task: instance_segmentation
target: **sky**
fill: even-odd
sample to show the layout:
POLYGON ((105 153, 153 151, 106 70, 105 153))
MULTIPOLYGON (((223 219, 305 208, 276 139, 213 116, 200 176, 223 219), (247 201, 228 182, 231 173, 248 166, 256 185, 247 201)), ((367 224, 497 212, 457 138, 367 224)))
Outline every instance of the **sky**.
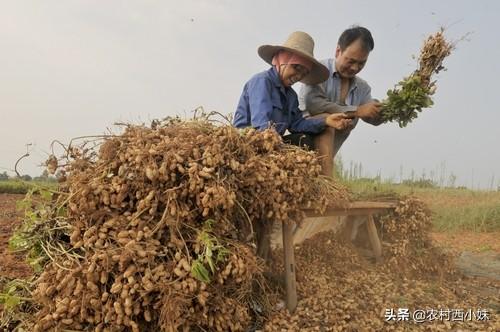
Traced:
POLYGON ((417 68, 416 58, 424 39, 444 26, 449 40, 458 40, 467 34, 444 63, 447 70, 438 74, 434 107, 424 110, 414 122, 402 130, 394 122, 376 127, 360 122, 342 148, 341 154, 345 167, 355 163, 361 164, 365 176, 381 175, 398 181, 412 173, 448 177, 453 173, 457 178, 455 185, 487 189, 500 185, 500 129, 500 115, 496 101, 500 64, 500 43, 497 35, 500 1, 388 1, 353 0, 349 1, 195 0, 174 1, 72 0, 16 1, 0 0, 0 173, 6 171, 11 174, 17 159, 29 149, 30 155, 17 166, 21 174, 40 175, 43 170, 39 165, 48 157, 52 140, 67 142, 73 137, 96 135, 119 130, 112 125, 117 122, 148 123, 153 119, 176 115, 189 117, 197 106, 227 114, 234 112, 244 84, 253 74, 267 69, 268 65, 258 57, 256 50, 262 44, 282 44, 291 32, 299 30, 309 33, 315 40, 315 54, 318 59, 332 57, 340 32, 354 24, 365 26, 372 32, 376 45, 360 75, 372 86, 372 96, 382 100, 395 84, 417 68))

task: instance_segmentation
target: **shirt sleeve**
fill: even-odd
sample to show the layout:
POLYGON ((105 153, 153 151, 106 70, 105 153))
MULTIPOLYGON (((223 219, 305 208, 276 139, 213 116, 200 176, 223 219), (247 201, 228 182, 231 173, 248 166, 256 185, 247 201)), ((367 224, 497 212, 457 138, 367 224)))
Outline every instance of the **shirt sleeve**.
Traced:
POLYGON ((324 130, 326 126, 324 118, 311 118, 307 119, 303 117, 302 113, 298 107, 298 100, 292 104, 291 111, 291 119, 289 131, 293 133, 309 133, 316 134, 320 133, 324 130))
POLYGON ((372 87, 368 86, 366 87, 366 91, 363 97, 362 99, 361 97, 361 101, 360 105, 361 105, 374 101, 374 100, 371 95, 371 88, 372 87))
POLYGON ((264 78, 258 78, 249 82, 248 89, 248 93, 251 122, 251 126, 259 130, 263 130, 268 128, 270 123, 270 117, 273 109, 272 102, 272 91, 271 82, 270 82, 264 78))
POLYGON ((324 84, 312 85, 306 85, 304 84, 300 90, 300 94, 304 104, 305 109, 309 114, 314 115, 325 113, 339 113, 349 111, 355 111, 357 108, 357 106, 342 106, 336 103, 331 101, 327 96, 325 92, 324 84))

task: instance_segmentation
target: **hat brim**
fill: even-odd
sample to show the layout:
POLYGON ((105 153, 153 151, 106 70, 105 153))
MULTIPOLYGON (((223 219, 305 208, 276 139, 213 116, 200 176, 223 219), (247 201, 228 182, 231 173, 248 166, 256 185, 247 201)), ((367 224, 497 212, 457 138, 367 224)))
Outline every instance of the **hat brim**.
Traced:
POLYGON ((309 60, 313 64, 310 72, 300 82, 306 84, 313 85, 318 84, 327 80, 329 76, 329 72, 328 68, 309 55, 294 49, 282 46, 267 45, 263 45, 258 48, 258 53, 261 58, 268 63, 272 65, 272 60, 275 54, 281 50, 285 50, 299 55, 304 58, 309 60))

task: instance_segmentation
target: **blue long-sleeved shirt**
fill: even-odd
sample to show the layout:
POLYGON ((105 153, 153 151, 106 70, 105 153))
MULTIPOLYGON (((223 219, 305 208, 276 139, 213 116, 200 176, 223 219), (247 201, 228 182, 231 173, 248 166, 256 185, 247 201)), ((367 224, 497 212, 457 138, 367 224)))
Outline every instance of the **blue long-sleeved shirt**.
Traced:
POLYGON ((325 119, 305 119, 298 107, 298 98, 296 93, 291 87, 285 88, 281 82, 274 66, 268 70, 254 75, 245 85, 234 116, 233 125, 238 128, 253 127, 259 130, 268 129, 270 125, 274 125, 277 132, 282 136, 287 129, 292 133, 309 133, 316 134, 322 132, 325 128, 325 119))

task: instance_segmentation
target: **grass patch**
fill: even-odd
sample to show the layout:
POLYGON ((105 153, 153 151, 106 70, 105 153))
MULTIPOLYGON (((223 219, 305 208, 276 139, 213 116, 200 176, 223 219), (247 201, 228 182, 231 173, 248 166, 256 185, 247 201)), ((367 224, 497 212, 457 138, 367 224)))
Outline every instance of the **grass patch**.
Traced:
POLYGON ((29 190, 42 187, 42 188, 46 188, 55 189, 57 186, 57 182, 53 181, 34 181, 12 180, 2 180, 0 183, 0 193, 11 194, 26 194, 29 190))
POLYGON ((446 207, 434 209, 433 223, 437 231, 455 231, 464 230, 478 232, 487 232, 500 230, 500 206, 489 206, 474 206, 452 207, 446 207))
POLYGON ((395 184, 388 182, 381 182, 374 179, 357 179, 348 181, 340 180, 350 188, 353 193, 353 198, 359 200, 381 199, 394 197, 398 195, 414 195, 426 203, 429 207, 433 214, 432 218, 435 231, 451 232, 449 231, 466 231, 483 232, 500 231, 500 191, 481 191, 465 189, 430 187, 407 184, 395 184))

